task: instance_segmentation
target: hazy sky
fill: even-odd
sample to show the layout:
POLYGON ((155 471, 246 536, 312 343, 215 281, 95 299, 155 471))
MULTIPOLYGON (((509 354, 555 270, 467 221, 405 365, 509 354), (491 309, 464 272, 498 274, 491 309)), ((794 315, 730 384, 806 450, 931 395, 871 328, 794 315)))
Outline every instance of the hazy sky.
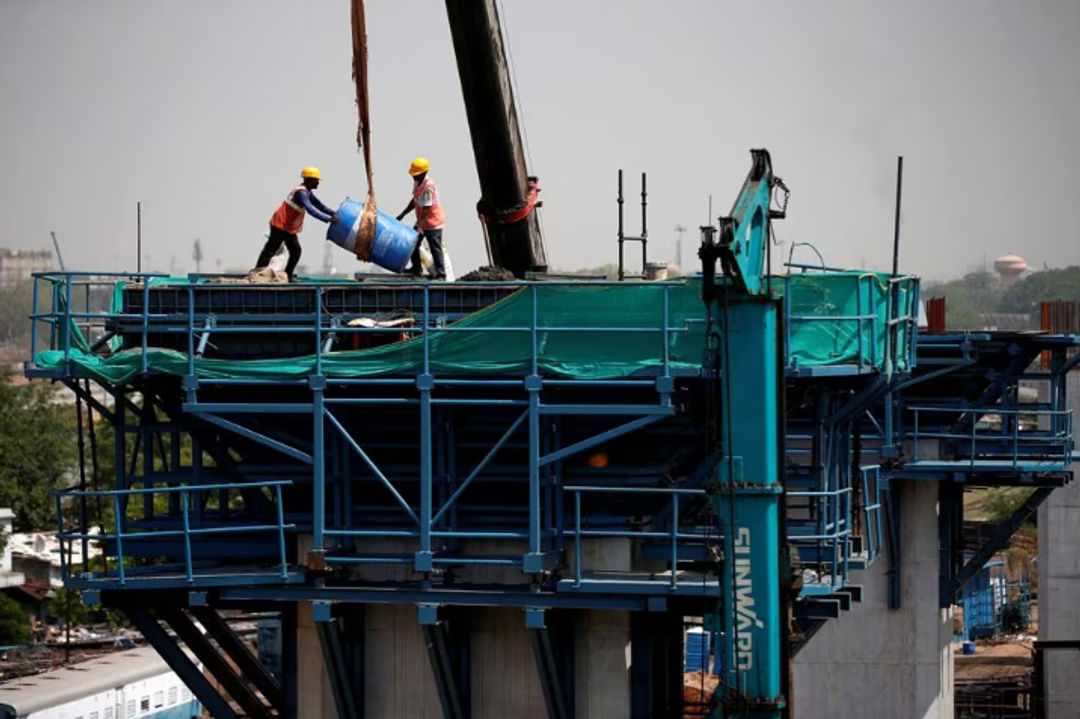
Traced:
MULTIPOLYGON (((649 172, 651 259, 675 259, 675 225, 685 225, 684 262, 690 265, 712 193, 716 215, 727 211, 748 169, 750 146, 771 149, 776 173, 793 189, 788 219, 777 226, 779 240, 814 242, 830 264, 887 268, 891 251, 895 155, 905 155, 902 268, 929 277, 951 276, 1007 250, 1022 253, 1034 267, 1080 263, 1080 215, 1076 209, 1080 135, 1080 2, 961 0, 950 2, 793 2, 502 0, 532 172, 541 177, 544 227, 550 263, 564 269, 598 265, 616 258, 616 169, 630 172, 632 200, 640 171, 649 172)), ((361 156, 356 151, 347 0, 0 0, 0 247, 46 248, 55 229, 68 267, 109 270, 135 267, 135 201, 142 200, 145 267, 191 271, 193 238, 203 239, 204 270, 253 264, 269 217, 306 164, 319 165, 325 178, 318 194, 328 204, 365 193, 361 156)), ((368 0, 376 188, 382 209, 396 214, 410 197, 406 168, 415 154, 430 157, 447 215, 446 239, 459 273, 485 261, 475 207, 478 185, 443 2, 436 0, 368 0)), ((309 217, 302 238, 308 267, 323 264, 325 226, 309 217)), ((351 272, 356 261, 334 247, 334 265, 351 272)), ((629 230, 637 231, 637 210, 631 205, 629 230)))

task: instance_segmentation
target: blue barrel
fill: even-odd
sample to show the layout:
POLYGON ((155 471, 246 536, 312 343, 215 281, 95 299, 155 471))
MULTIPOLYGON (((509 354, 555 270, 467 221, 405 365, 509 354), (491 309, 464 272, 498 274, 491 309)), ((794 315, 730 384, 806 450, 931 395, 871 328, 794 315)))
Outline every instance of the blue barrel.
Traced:
POLYGON ((685 634, 684 672, 704 671, 714 674, 719 674, 722 669, 722 658, 717 635, 699 627, 695 627, 688 630, 685 634), (712 660, 712 666, 710 672, 710 660, 712 660))
POLYGON ((976 646, 974 642, 969 641, 965 641, 962 645, 962 655, 974 655, 976 652, 976 646))
MULTIPOLYGON (((408 263, 419 239, 418 231, 379 211, 377 215, 375 238, 372 246, 371 261, 383 268, 395 272, 402 272, 408 263)), ((338 222, 330 224, 327 231, 326 239, 351 252, 355 252, 357 231, 365 204, 347 197, 337 209, 338 222)))

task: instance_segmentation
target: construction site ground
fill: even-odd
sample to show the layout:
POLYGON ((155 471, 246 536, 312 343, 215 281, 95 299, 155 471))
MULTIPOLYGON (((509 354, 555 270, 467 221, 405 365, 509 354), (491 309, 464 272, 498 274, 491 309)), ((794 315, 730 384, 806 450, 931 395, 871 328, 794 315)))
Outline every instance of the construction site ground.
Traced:
POLYGON ((1027 634, 1015 636, 1004 636, 976 642, 976 653, 972 655, 964 655, 959 644, 954 651, 954 676, 956 680, 969 680, 996 679, 1019 676, 1031 672, 1033 665, 1032 645, 1038 634, 1038 600, 1031 600, 1031 621, 1027 634))

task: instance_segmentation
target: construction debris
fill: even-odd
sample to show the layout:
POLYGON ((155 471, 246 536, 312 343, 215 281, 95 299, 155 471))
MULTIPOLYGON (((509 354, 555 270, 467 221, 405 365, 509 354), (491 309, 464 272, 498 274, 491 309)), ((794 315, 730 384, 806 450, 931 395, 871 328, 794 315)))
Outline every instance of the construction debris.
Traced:
POLYGON ((512 281, 516 279, 513 273, 506 269, 491 265, 483 266, 462 276, 458 281, 470 281, 474 282, 483 281, 512 281))

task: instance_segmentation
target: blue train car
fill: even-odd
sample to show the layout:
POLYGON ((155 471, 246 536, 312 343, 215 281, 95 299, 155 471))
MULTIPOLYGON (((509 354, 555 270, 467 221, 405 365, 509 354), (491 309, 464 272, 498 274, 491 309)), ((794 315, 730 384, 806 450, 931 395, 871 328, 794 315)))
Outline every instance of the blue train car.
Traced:
POLYGON ((201 707, 190 691, 152 648, 146 647, 107 655, 85 662, 0 684, 0 719, 195 719, 200 716, 201 707))

